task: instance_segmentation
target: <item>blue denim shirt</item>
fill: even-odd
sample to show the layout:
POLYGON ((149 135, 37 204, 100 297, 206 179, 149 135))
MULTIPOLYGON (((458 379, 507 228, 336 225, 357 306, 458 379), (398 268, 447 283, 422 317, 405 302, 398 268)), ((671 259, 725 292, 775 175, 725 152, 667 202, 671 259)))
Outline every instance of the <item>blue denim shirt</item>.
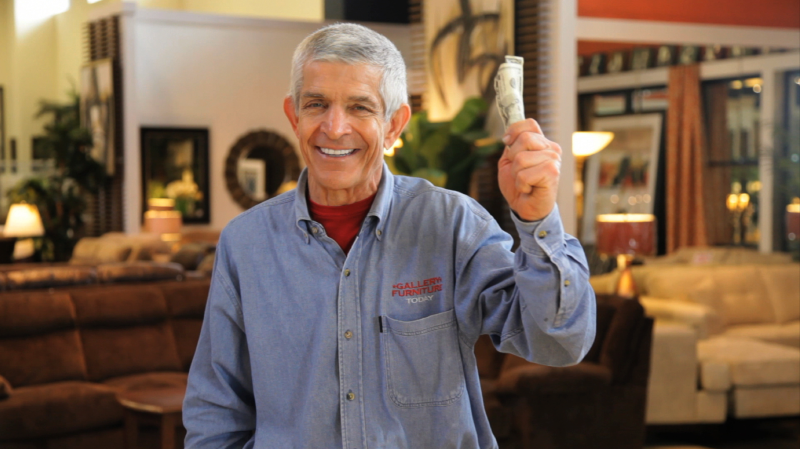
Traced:
POLYGON ((481 334, 489 334, 497 349, 543 364, 563 366, 578 363, 590 348, 595 335, 595 300, 583 251, 578 242, 564 233, 557 209, 537 223, 515 222, 521 237, 521 248, 511 253, 512 240, 477 202, 464 195, 436 187, 421 179, 392 175, 385 165, 376 198, 349 253, 345 254, 320 224, 311 220, 306 203, 307 172, 302 173, 297 189, 262 203, 233 219, 221 233, 203 327, 190 372, 183 412, 187 448, 357 448, 464 449, 497 447, 484 410, 473 344, 481 334))

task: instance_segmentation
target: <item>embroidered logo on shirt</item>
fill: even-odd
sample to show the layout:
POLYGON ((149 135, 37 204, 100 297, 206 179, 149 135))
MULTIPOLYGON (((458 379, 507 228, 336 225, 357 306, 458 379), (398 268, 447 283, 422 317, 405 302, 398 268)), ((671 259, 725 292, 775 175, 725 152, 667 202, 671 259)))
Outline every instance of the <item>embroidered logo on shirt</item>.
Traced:
POLYGON ((442 290, 442 277, 436 277, 412 282, 392 284, 392 297, 402 297, 407 300, 408 304, 425 302, 433 299, 433 293, 438 292, 442 290))

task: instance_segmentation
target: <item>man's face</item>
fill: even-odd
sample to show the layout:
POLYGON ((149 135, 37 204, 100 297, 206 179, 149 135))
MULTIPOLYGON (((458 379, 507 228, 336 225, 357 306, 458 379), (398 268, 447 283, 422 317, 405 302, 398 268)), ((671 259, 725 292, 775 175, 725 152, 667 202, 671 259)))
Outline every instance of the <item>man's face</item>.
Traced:
POLYGON ((408 106, 404 105, 391 121, 387 123, 379 91, 381 73, 379 68, 368 65, 351 65, 334 62, 310 62, 304 67, 303 81, 296 113, 290 96, 285 100, 284 108, 297 136, 302 154, 308 167, 309 179, 309 192, 315 201, 331 205, 347 204, 368 197, 376 191, 382 173, 383 151, 394 143, 408 120, 408 106), (327 201, 338 197, 341 201, 327 201))

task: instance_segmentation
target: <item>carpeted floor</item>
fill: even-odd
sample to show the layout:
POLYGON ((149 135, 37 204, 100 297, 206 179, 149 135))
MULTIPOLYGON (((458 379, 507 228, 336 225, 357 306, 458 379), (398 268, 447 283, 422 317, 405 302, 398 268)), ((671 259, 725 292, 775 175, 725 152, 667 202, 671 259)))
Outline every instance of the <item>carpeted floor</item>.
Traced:
POLYGON ((792 418, 755 419, 749 420, 729 420, 723 424, 714 424, 685 426, 656 426, 648 427, 645 449, 800 449, 800 417, 792 418))
MULTIPOLYGON (((800 417, 754 420, 730 420, 723 424, 714 424, 683 426, 648 426, 645 449, 800 449, 800 417)), ((139 449, 159 449, 159 436, 156 429, 145 427, 141 429, 139 449)), ((176 434, 176 449, 183 448, 182 442, 186 432, 181 429, 176 434)))

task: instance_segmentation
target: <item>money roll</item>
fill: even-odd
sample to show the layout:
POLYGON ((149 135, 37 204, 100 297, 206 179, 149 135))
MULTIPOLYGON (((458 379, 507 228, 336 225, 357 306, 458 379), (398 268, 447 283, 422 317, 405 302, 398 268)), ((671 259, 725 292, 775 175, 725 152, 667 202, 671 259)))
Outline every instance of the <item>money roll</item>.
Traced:
POLYGON ((506 130, 512 124, 525 119, 522 93, 523 89, 523 69, 524 59, 521 57, 506 55, 505 58, 506 62, 501 64, 497 72, 495 79, 496 102, 506 130))

